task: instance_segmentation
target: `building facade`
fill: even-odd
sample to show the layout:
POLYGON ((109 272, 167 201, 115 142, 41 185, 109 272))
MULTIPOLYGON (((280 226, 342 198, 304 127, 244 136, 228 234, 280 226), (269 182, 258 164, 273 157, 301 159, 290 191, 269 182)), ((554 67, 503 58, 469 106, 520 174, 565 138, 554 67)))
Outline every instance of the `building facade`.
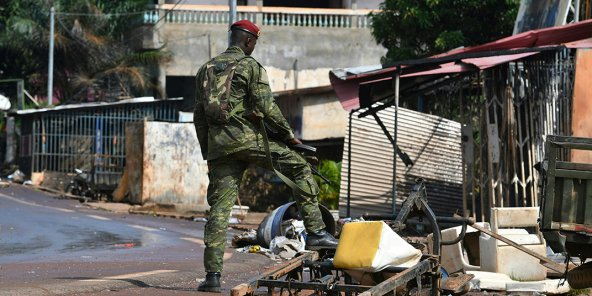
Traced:
MULTIPOLYGON (((379 64, 381 56, 386 53, 386 49, 376 43, 371 35, 369 13, 378 8, 378 1, 366 1, 362 3, 354 0, 296 1, 260 1, 246 0, 238 2, 237 19, 247 19, 257 24, 261 29, 262 33, 253 55, 268 71, 272 92, 330 85, 328 74, 331 69, 366 65, 379 64)), ((153 9, 146 12, 143 19, 144 25, 139 28, 142 38, 135 40, 137 46, 146 49, 164 48, 170 55, 170 61, 159 68, 158 81, 168 97, 192 97, 194 90, 194 76, 201 65, 227 48, 228 40, 229 12, 228 2, 220 0, 188 1, 172 1, 158 0, 153 9)))

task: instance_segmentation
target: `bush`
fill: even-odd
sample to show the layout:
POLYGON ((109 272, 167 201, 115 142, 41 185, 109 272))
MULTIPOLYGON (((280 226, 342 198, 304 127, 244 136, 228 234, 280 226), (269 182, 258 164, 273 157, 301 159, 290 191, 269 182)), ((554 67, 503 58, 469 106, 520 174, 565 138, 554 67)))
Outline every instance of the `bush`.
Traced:
POLYGON ((337 162, 330 160, 321 160, 317 168, 321 175, 330 181, 329 183, 325 181, 320 177, 315 175, 315 179, 319 187, 320 191, 318 199, 324 205, 331 210, 335 210, 338 209, 339 201, 339 196, 341 176, 341 162, 337 162))

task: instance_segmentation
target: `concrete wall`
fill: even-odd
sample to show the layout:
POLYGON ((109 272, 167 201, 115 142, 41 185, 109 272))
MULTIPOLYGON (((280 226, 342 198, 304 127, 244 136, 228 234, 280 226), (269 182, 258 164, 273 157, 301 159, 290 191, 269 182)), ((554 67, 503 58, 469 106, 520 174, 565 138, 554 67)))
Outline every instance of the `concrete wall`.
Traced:
POLYGON ((353 8, 354 6, 358 9, 379 9, 380 4, 385 1, 383 0, 343 0, 343 4, 344 8, 353 8))
POLYGON ((347 126, 347 118, 348 114, 342 107, 333 90, 312 94, 307 94, 286 96, 282 96, 276 99, 280 108, 294 130, 295 136, 300 139, 307 141, 313 141, 331 138, 344 138, 347 126))
MULTIPOLYGON (((330 69, 380 64, 380 56, 386 54, 386 49, 375 43, 368 28, 337 28, 261 26, 262 34, 253 55, 267 69, 273 91, 329 85, 328 73, 330 69)), ((162 25, 157 39, 166 45, 166 49, 172 54, 172 60, 163 68, 167 76, 194 76, 198 68, 210 58, 224 51, 227 46, 227 25, 216 25, 167 23, 162 25)))
POLYGON ((189 123, 147 122, 126 124, 126 168, 128 172, 130 191, 130 202, 140 204, 151 203, 174 205, 181 205, 190 206, 197 211, 202 211, 208 208, 206 199, 208 182, 206 162, 203 160, 193 124, 189 123))

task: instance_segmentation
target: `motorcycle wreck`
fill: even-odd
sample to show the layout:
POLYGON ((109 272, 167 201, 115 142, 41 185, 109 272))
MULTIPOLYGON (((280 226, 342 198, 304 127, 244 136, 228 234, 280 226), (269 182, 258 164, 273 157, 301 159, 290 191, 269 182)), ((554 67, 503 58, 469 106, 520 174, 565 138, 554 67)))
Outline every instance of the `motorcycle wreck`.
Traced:
POLYGON ((86 202, 90 200, 101 201, 106 201, 111 200, 111 190, 103 190, 95 181, 93 170, 89 171, 81 169, 75 168, 75 175, 70 179, 69 184, 65 187, 65 193, 71 195, 76 198, 81 202, 86 202))

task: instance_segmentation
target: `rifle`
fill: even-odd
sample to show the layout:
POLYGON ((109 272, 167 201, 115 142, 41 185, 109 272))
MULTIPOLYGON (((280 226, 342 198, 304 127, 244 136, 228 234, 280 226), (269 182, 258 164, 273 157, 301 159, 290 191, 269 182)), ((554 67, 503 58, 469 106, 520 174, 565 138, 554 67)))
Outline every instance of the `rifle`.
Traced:
MULTIPOLYGON (((317 150, 315 147, 303 144, 298 144, 294 145, 289 146, 294 150, 301 153, 305 158, 307 160, 311 163, 310 159, 317 160, 315 155, 317 150)), ((317 169, 316 170, 312 164, 311 164, 310 168, 311 168, 313 174, 314 174, 320 177, 325 183, 330 184, 332 183, 332 181, 323 176, 317 169)))

